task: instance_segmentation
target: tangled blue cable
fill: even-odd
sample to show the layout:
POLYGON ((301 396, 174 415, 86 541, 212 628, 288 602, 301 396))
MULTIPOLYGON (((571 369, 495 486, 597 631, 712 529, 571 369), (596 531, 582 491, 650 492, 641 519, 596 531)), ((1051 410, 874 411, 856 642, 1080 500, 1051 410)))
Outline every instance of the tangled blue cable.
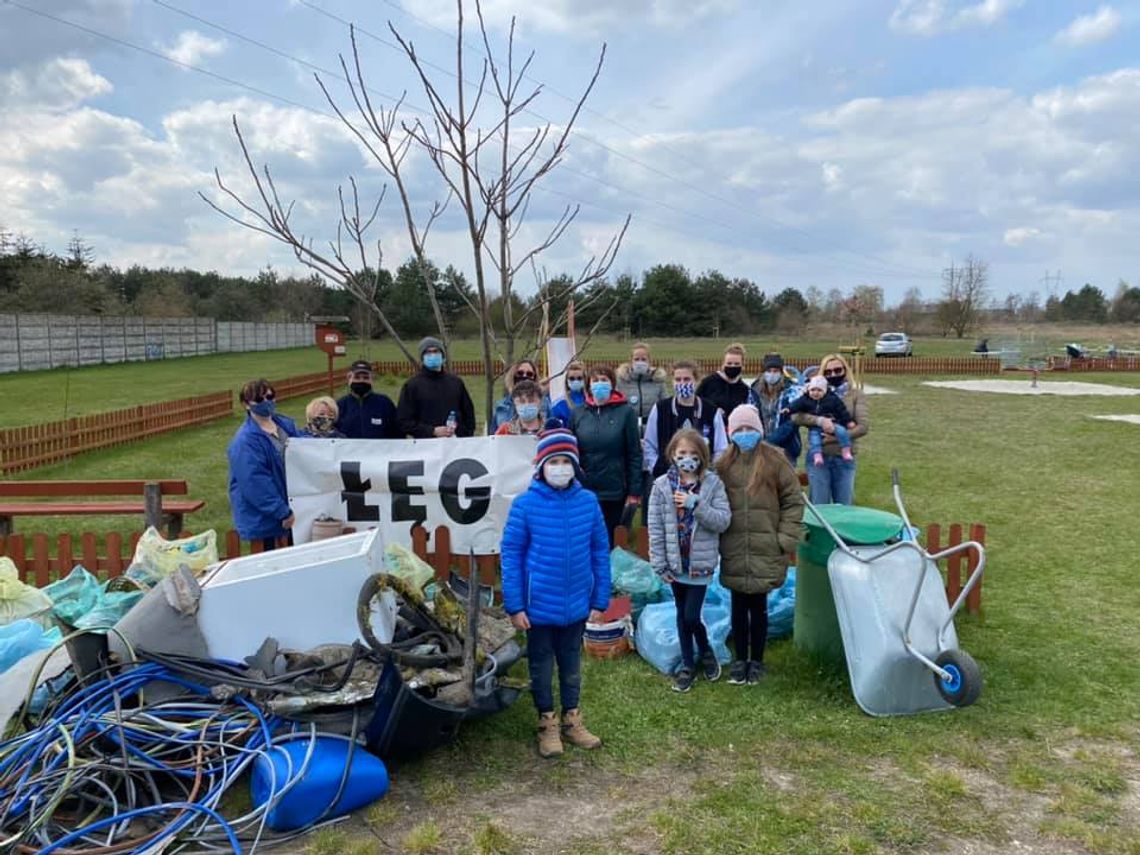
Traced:
POLYGON ((298 768, 288 764, 285 780, 273 781, 271 798, 244 816, 227 822, 218 809, 223 795, 256 759, 276 750, 278 741, 303 737, 295 727, 264 713, 248 699, 214 700, 207 689, 158 664, 145 663, 80 688, 62 700, 32 730, 0 743, 0 851, 51 853, 61 848, 142 853, 178 836, 179 842, 194 841, 210 848, 227 845, 235 852, 242 853, 242 834, 252 834, 251 848, 263 838, 267 813, 306 773, 312 748, 298 768), (144 692, 159 683, 184 690, 177 698, 147 704, 144 692), (165 825, 155 826, 151 819, 173 814, 165 825))

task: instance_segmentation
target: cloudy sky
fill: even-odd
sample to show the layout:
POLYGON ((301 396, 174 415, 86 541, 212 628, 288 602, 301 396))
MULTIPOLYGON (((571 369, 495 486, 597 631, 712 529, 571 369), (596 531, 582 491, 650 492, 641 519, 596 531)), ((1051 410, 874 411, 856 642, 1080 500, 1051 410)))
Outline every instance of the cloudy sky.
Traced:
MULTIPOLYGON (((989 262, 995 293, 1050 291, 1043 277, 1061 272, 1061 290, 1090 281, 1111 293, 1118 279, 1140 281, 1140 1, 1032 0, 484 0, 493 48, 501 59, 511 15, 517 14, 517 54, 535 51, 527 83, 544 87, 517 131, 565 121, 605 42, 606 62, 562 164, 535 195, 519 240, 535 239, 569 202, 582 205, 577 222, 544 258, 548 272, 577 269, 606 243, 627 213, 634 217, 615 270, 636 272, 661 261, 749 277, 768 290, 879 283, 892 301, 913 285, 934 296, 942 267, 971 253, 989 262)), ((263 267, 295 268, 288 251, 221 219, 196 194, 213 192, 213 169, 244 190, 230 118, 237 115, 257 162, 271 164, 282 194, 297 201, 295 227, 320 244, 335 236, 337 186, 354 174, 367 194, 379 192, 384 177, 331 112, 312 76, 320 68, 335 98, 348 98, 334 71, 356 22, 372 99, 385 105, 406 90, 405 119, 423 118, 427 100, 388 30, 389 22, 412 42, 443 90, 455 97, 455 3, 443 0, 0 0, 0 224, 61 250, 75 229, 94 246, 99 261, 182 266, 248 273, 263 267)), ((470 250, 454 209, 438 223, 429 240, 429 255, 470 271, 470 250)), ((391 267, 407 256, 409 244, 391 195, 374 227, 391 267)), ((441 190, 425 158, 412 155, 406 165, 416 210, 426 211, 441 190)), ((475 42, 466 56, 473 74, 480 60, 475 42)))

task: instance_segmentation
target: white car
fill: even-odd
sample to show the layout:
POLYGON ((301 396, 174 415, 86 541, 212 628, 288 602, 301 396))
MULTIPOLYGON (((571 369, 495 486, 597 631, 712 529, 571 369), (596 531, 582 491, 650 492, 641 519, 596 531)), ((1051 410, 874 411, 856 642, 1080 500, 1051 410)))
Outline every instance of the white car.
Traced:
POLYGON ((913 356, 913 343, 907 334, 896 332, 881 334, 875 344, 875 357, 892 356, 909 357, 913 356))

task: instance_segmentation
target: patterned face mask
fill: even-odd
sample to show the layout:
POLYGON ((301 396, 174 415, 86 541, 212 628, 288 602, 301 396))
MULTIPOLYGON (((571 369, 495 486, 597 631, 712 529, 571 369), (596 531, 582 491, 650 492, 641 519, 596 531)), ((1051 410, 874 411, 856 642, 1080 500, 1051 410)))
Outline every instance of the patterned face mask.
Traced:
POLYGON ((309 424, 313 431, 319 433, 327 433, 333 428, 334 420, 332 417, 325 415, 314 416, 310 421, 309 424))

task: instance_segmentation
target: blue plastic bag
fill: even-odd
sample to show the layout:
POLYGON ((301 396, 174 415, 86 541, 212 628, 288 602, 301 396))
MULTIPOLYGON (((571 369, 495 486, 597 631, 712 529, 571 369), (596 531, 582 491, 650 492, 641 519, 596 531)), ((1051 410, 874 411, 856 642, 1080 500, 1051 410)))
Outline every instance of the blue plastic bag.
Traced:
POLYGON ((53 602, 53 614, 64 625, 78 629, 96 629, 115 625, 144 595, 143 591, 107 592, 105 584, 100 584, 97 578, 78 564, 67 577, 49 585, 43 589, 53 602))
POLYGON ((4 672, 21 660, 31 654, 52 648, 60 642, 62 637, 58 627, 46 631, 36 620, 22 619, 0 627, 0 673, 4 672))
MULTIPOLYGON (((682 660, 676 621, 676 609, 674 600, 646 605, 637 622, 636 645, 638 652, 643 658, 664 674, 671 675, 679 668, 682 660)), ((722 665, 732 661, 726 642, 730 631, 731 618, 730 609, 730 593, 719 583, 719 576, 714 576, 707 592, 701 615, 713 650, 722 665)))
POLYGON ((780 588, 770 592, 767 605, 768 611, 768 639, 778 639, 792 636, 795 607, 795 591, 796 567, 788 567, 786 580, 780 588))
POLYGON ((663 602, 672 598, 672 591, 653 570, 649 562, 633 553, 616 546, 610 555, 611 581, 614 595, 627 594, 631 595, 631 617, 636 623, 645 607, 650 604, 663 602))

